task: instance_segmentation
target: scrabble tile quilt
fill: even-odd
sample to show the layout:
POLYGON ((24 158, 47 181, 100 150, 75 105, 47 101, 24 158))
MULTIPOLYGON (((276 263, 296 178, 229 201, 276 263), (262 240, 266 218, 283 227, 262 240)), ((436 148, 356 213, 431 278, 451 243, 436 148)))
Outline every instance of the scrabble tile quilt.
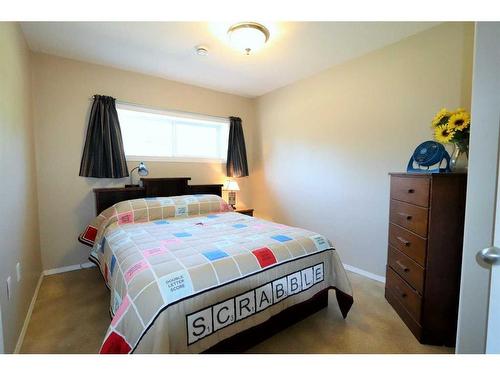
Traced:
POLYGON ((89 258, 98 264, 111 293, 110 312, 113 317, 101 348, 100 353, 161 352, 200 352, 240 330, 261 322, 292 304, 308 299, 321 290, 334 287, 348 296, 352 295, 349 282, 336 252, 326 238, 316 233, 235 213, 220 197, 213 195, 193 195, 176 197, 139 199, 121 202, 107 209, 88 226, 79 238, 93 247, 89 258))

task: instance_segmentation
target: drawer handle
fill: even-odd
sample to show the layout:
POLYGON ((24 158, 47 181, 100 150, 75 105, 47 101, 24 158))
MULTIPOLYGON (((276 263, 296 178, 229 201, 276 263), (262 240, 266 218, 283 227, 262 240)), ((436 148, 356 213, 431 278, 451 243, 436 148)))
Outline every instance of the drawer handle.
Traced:
POLYGON ((406 191, 410 194, 412 194, 416 191, 415 190, 410 188, 411 189, 409 189, 406 191))
POLYGON ((397 259, 396 263, 404 272, 408 272, 409 270, 409 268, 407 267, 402 263, 398 260, 397 259))
POLYGON ((399 213, 399 215, 403 217, 408 221, 410 221, 412 218, 412 216, 405 213, 399 213))
POLYGON ((399 236, 396 238, 407 247, 409 247, 411 243, 403 238, 399 236))
POLYGON ((395 288, 396 290, 402 298, 406 298, 407 296, 407 294, 405 292, 401 291, 399 287, 397 285, 395 288))

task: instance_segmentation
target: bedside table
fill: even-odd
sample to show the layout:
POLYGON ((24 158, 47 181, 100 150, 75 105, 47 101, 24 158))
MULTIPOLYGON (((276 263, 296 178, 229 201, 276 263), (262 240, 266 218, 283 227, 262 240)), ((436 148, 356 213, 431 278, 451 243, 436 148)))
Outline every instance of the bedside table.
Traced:
POLYGON ((235 212, 246 215, 254 217, 253 216, 254 209, 252 208, 247 208, 245 209, 235 209, 234 212, 235 212))

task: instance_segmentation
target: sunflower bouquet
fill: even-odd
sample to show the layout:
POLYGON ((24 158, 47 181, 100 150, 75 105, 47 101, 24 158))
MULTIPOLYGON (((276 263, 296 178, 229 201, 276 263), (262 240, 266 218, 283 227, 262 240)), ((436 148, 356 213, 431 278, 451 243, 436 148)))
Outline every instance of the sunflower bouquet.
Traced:
POLYGON ((434 136, 437 141, 445 144, 450 143, 454 144, 459 151, 465 153, 468 157, 470 126, 470 113, 463 108, 459 108, 455 111, 451 112, 444 108, 443 107, 436 115, 432 121, 432 125, 434 130, 434 136))

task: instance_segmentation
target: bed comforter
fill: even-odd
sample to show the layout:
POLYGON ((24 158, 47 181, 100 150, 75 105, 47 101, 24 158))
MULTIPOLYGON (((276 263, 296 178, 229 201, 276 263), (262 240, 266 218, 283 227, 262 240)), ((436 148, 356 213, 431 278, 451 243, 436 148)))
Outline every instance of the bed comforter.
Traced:
POLYGON ((110 312, 112 319, 99 353, 198 353, 239 332, 262 323, 290 306, 306 301, 325 289, 335 288, 340 309, 345 318, 352 304, 351 287, 337 253, 326 238, 317 233, 235 213, 220 197, 207 195, 138 199, 119 203, 101 213, 79 238, 93 247, 90 257, 98 266, 111 293, 110 312))

